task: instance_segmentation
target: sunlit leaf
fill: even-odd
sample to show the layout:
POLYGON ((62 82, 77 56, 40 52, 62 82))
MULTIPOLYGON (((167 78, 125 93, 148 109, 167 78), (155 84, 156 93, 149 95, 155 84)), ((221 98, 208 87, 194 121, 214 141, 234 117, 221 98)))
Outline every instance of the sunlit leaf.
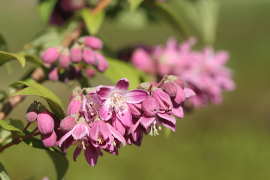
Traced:
POLYGON ((57 115, 62 118, 64 116, 63 105, 62 101, 60 100, 58 96, 57 96, 50 90, 44 86, 32 80, 27 80, 29 81, 20 81, 17 83, 27 86, 27 87, 15 93, 14 95, 26 95, 39 96, 46 99, 52 111, 57 115))
POLYGON ((112 80, 114 83, 118 81, 118 80, 122 78, 126 78, 129 80, 130 84, 130 88, 135 88, 139 85, 140 81, 139 79, 140 73, 139 71, 135 69, 132 65, 116 59, 108 58, 107 59, 109 63, 109 68, 105 71, 104 75, 108 78, 112 80))
POLYGON ((0 127, 6 130, 18 133, 18 134, 22 135, 25 133, 21 132, 23 131, 13 125, 9 123, 5 120, 0 120, 0 127))
POLYGON ((41 18, 46 22, 48 22, 54 8, 57 1, 58 0, 44 0, 40 2, 39 6, 39 10, 41 18))
POLYGON ((15 54, 17 53, 12 53, 1 51, 0 52, 0 66, 12 60, 17 60, 22 66, 23 67, 25 66, 26 62, 26 60, 23 54, 19 53, 15 54))
POLYGON ((0 179, 3 180, 10 180, 10 177, 9 177, 7 172, 2 163, 0 161, 0 179))
POLYGON ((100 11, 96 13, 92 13, 90 9, 88 8, 86 8, 81 11, 81 15, 86 25, 88 32, 93 35, 97 34, 104 20, 105 15, 104 11, 100 11))

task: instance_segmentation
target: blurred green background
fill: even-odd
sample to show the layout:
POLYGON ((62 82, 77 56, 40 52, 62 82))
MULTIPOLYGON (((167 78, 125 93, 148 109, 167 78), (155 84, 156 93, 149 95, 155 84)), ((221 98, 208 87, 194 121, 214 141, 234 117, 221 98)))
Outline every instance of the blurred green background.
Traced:
MULTIPOLYGON (((106 155, 100 159, 96 168, 89 167, 81 155, 78 162, 71 162, 70 167, 66 176, 65 180, 84 180, 88 179, 95 180, 151 180, 229 180, 265 180, 270 179, 269 163, 270 159, 270 23, 270 0, 221 0, 221 4, 216 48, 230 50, 231 58, 229 65, 233 70, 237 87, 236 91, 225 94, 224 103, 216 106, 213 105, 196 111, 177 123, 177 131, 169 137, 162 136, 145 138, 142 147, 138 148, 133 146, 122 148, 119 156, 106 155)), ((44 26, 39 18, 35 4, 37 0, 29 0, 25 1, 19 0, 0 0, 0 32, 7 40, 10 50, 15 51, 20 49, 23 45, 34 37, 44 26)), ((33 149, 25 145, 19 145, 11 148, 0 155, 0 161, 4 164, 10 175, 12 180, 38 180, 45 176, 49 176, 51 180, 56 179, 56 173, 52 162, 44 151, 33 149)), ((105 40, 114 48, 118 48, 134 42, 162 43, 174 33, 170 28, 158 25, 153 25, 142 30, 126 30, 118 27, 112 28, 108 26, 103 26, 102 33, 105 40)), ((20 67, 15 62, 13 70, 1 67, 0 72, 0 81, 1 89, 6 89, 9 83, 18 79, 22 72, 20 67)), ((70 93, 70 86, 58 83, 46 83, 52 88, 67 102, 67 98, 70 93)), ((28 100, 19 106, 12 116, 22 118, 27 105, 32 101, 28 100)), ((73 153, 69 151, 69 156, 73 153)))

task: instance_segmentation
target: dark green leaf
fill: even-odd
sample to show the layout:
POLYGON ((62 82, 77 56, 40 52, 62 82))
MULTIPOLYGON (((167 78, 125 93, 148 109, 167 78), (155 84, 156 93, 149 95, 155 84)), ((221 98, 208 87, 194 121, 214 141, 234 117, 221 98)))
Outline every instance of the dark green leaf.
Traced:
POLYGON ((63 105, 62 101, 60 100, 58 96, 57 96, 50 90, 44 86, 32 80, 27 80, 29 81, 20 81, 17 83, 27 86, 27 87, 15 93, 14 96, 17 95, 28 95, 39 96, 46 99, 52 111, 60 118, 61 118, 64 116, 63 105))
POLYGON ((0 51, 0 66, 12 60, 17 60, 22 66, 23 68, 25 65, 26 61, 24 55, 20 53, 10 53, 2 51, 0 51))
POLYGON ((63 180, 64 177, 67 171, 69 166, 69 162, 66 156, 62 153, 50 151, 47 151, 48 154, 51 158, 54 164, 57 174, 57 180, 63 180))
POLYGON ((54 8, 57 1, 58 0, 44 0, 40 2, 39 6, 39 10, 41 18, 46 22, 48 22, 54 8))
POLYGON ((89 8, 86 8, 81 11, 81 15, 86 25, 88 32, 93 35, 97 34, 104 20, 105 15, 104 11, 101 11, 97 13, 93 14, 89 8))
POLYGON ((3 180, 10 180, 10 179, 6 170, 1 162, 0 163, 0 179, 3 180))
POLYGON ((25 133, 21 132, 23 131, 13 125, 9 123, 5 120, 0 120, 0 127, 6 130, 18 133, 19 135, 23 135, 25 133))
POLYGON ((23 140, 24 142, 25 143, 30 146, 34 148, 41 149, 42 149, 46 150, 46 146, 45 148, 41 140, 38 139, 33 137, 34 138, 28 138, 23 140))
POLYGON ((5 40, 1 34, 0 35, 0 51, 7 51, 7 44, 5 40))
POLYGON ((135 88, 139 85, 140 81, 139 78, 140 74, 141 73, 137 70, 131 65, 122 61, 116 59, 108 58, 107 59, 109 63, 109 68, 105 71, 104 75, 108 78, 112 80, 114 83, 118 81, 118 80, 122 78, 126 78, 129 80, 130 84, 130 88, 135 88))

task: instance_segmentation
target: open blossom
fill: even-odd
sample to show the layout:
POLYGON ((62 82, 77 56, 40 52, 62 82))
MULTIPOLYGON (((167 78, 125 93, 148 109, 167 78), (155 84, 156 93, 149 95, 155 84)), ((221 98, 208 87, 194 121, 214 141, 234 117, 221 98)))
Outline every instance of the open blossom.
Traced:
POLYGON ((128 88, 129 84, 127 79, 122 79, 120 80, 119 80, 115 87, 109 87, 101 86, 98 91, 98 94, 103 101, 104 99, 104 102, 100 109, 100 114, 102 119, 107 120, 112 119, 110 118, 115 118, 121 121, 122 124, 128 127, 132 126, 132 115, 129 107, 128 104, 134 104, 142 102, 146 97, 147 95, 146 91, 142 90, 134 90, 128 91, 128 88))
MULTIPOLYGON (((230 70, 230 69, 225 66, 229 56, 227 52, 221 51, 216 52, 211 48, 206 48, 200 51, 192 50, 195 40, 191 39, 179 45, 174 39, 170 39, 165 46, 160 46, 152 47, 151 51, 140 48, 135 50, 131 58, 132 61, 135 66, 145 72, 153 75, 161 79, 165 75, 176 75, 187 85, 196 92, 196 96, 192 97, 189 101, 193 106, 202 106, 211 103, 220 103, 222 100, 222 95, 223 91, 232 91, 235 87, 230 70)), ((173 85, 167 84, 169 90, 173 85)))
POLYGON ((53 81, 66 81, 74 79, 79 78, 83 75, 88 77, 92 77, 96 74, 96 70, 102 72, 106 71, 109 65, 106 59, 99 51, 103 47, 103 43, 99 38, 92 36, 85 36, 77 40, 70 48, 58 47, 52 47, 45 50, 41 53, 41 58, 44 63, 49 70, 48 78, 53 81))

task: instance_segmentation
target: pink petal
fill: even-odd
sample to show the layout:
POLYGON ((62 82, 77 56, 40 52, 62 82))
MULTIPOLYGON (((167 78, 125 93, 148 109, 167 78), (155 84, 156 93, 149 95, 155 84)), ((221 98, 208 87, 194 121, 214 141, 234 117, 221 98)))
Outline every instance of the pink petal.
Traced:
POLYGON ((144 100, 147 96, 148 95, 146 91, 142 90, 130 90, 132 91, 128 91, 128 94, 127 92, 125 96, 127 99, 127 103, 135 104, 140 103, 144 100))
POLYGON ((129 127, 133 124, 132 122, 132 118, 129 108, 127 107, 126 109, 117 111, 116 114, 117 118, 126 126, 129 127))
POLYGON ((58 142, 59 147, 61 147, 65 140, 66 141, 72 134, 72 130, 70 131, 63 136, 58 142))
POLYGON ((192 89, 188 88, 184 88, 184 93, 186 98, 189 98, 196 95, 196 94, 192 89))
POLYGON ((112 110, 110 108, 109 104, 105 102, 100 108, 99 110, 99 114, 101 119, 106 121, 110 119, 112 116, 112 110))
POLYGON ((95 141, 97 141, 99 137, 99 133, 100 131, 99 127, 97 123, 93 123, 93 126, 90 128, 89 133, 90 138, 94 140, 95 141))
POLYGON ((176 120, 174 116, 167 114, 158 113, 158 115, 159 117, 168 121, 172 123, 172 124, 176 124, 176 120))
POLYGON ((78 156, 80 155, 82 149, 80 145, 78 146, 77 146, 73 153, 73 160, 76 161, 78 156))
POLYGON ((99 87, 97 91, 98 96, 103 100, 104 100, 108 97, 112 90, 112 87, 105 86, 107 87, 103 86, 101 87, 99 87))
POLYGON ((183 118, 184 116, 184 112, 182 107, 181 106, 177 108, 173 108, 172 111, 172 112, 176 117, 180 118, 183 118))
POLYGON ((146 129, 148 129, 152 124, 155 120, 157 118, 153 117, 146 117, 144 116, 139 119, 141 125, 146 129))
POLYGON ((127 90, 129 86, 129 82, 128 79, 124 78, 123 78, 119 80, 116 85, 116 88, 122 90, 127 90))
POLYGON ((126 140, 125 139, 121 134, 121 133, 114 128, 109 124, 107 124, 108 127, 113 136, 118 140, 124 145, 126 145, 126 140))
POLYGON ((84 138, 84 137, 89 135, 89 128, 87 124, 84 123, 80 123, 76 125, 72 130, 72 135, 75 140, 78 140, 84 138))

